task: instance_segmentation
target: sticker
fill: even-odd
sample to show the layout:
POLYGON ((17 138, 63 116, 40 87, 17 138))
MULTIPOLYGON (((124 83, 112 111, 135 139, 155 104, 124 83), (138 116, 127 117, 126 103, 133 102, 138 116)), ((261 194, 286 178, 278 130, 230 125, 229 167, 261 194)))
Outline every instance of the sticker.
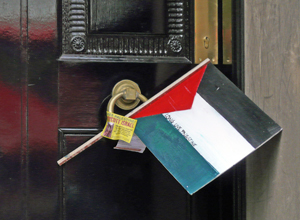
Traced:
POLYGON ((102 136, 114 140, 122 140, 128 143, 130 143, 131 140, 136 126, 137 120, 133 119, 110 112, 107 112, 107 120, 106 124, 102 133, 102 136))

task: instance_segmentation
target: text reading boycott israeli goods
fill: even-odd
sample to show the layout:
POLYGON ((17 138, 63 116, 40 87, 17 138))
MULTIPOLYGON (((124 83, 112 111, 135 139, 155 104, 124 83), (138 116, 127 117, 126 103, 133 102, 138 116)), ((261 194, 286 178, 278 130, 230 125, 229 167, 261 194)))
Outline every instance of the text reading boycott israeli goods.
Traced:
POLYGON ((102 136, 106 137, 113 140, 122 140, 128 143, 130 143, 131 140, 136 126, 137 120, 133 119, 123 116, 109 112, 107 112, 107 121, 104 129, 102 133, 102 136))

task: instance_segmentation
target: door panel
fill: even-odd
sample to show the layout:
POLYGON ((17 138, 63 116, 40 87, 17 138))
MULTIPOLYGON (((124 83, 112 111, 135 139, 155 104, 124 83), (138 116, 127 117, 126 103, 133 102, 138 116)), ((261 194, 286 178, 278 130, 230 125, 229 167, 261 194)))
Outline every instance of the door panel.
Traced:
MULTIPOLYGON (((62 213, 63 219, 81 219, 85 216, 90 219, 188 219, 188 210, 189 196, 185 191, 148 150, 142 154, 123 151, 113 149, 117 142, 105 139, 96 143, 93 147, 67 163, 61 169, 61 187, 62 213)), ((191 66, 163 64, 78 64, 74 65, 61 63, 59 74, 59 102, 60 122, 59 151, 64 155, 76 148, 96 133, 102 131, 97 129, 102 127, 98 119, 103 117, 106 112, 106 105, 101 105, 101 101, 110 94, 115 83, 123 79, 131 79, 138 83, 144 95, 151 96, 168 83, 182 75, 191 66)), ((116 107, 116 113, 126 114, 116 107)))
MULTIPOLYGON (((116 142, 104 139, 82 154, 82 157, 75 158, 63 168, 63 185, 64 215, 66 219, 186 219, 186 209, 188 197, 186 193, 168 173, 149 151, 142 154, 113 150, 112 148, 116 142)), ((92 134, 99 131, 92 129, 77 129, 75 135, 73 129, 63 129, 63 133, 62 147, 67 151, 73 150, 80 144, 90 138, 92 134)))

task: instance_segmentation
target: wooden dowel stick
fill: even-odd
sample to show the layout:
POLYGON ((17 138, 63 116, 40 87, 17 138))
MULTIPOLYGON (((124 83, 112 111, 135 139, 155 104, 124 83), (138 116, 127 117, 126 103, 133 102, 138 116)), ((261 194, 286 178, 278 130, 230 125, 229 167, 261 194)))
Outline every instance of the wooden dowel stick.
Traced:
MULTIPOLYGON (((59 160, 57 162, 59 166, 61 166, 79 154, 101 139, 102 139, 103 136, 101 135, 102 131, 95 136, 86 142, 84 143, 74 150, 59 160)), ((133 114, 133 110, 132 112, 128 113, 125 117, 129 117, 133 114)))
POLYGON ((98 141, 103 137, 101 134, 103 132, 101 132, 86 142, 84 143, 74 150, 59 160, 57 162, 59 166, 61 166, 73 158, 77 155, 85 150, 98 141))

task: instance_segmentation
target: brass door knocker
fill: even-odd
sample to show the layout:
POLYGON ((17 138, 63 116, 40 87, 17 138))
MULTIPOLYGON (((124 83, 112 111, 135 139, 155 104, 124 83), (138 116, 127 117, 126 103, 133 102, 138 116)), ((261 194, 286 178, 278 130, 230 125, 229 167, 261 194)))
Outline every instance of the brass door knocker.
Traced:
POLYGON ((134 108, 139 104, 140 100, 143 102, 147 101, 147 99, 143 94, 142 96, 141 91, 138 85, 134 82, 130 80, 122 80, 115 85, 112 91, 112 97, 109 101, 107 108, 108 113, 109 112, 114 112, 114 108, 115 104, 120 108, 124 110, 130 110, 134 108))

